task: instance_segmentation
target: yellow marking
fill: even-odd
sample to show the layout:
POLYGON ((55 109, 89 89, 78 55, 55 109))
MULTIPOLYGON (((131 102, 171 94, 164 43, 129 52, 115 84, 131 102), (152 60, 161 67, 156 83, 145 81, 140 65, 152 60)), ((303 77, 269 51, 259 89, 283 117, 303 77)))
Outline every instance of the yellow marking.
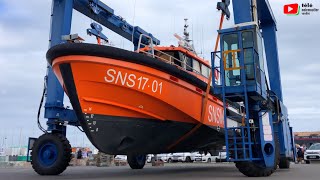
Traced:
POLYGON ((227 70, 237 70, 241 69, 240 65, 239 67, 233 66, 236 65, 236 53, 242 51, 239 49, 236 50, 232 50, 224 51, 223 53, 224 69, 227 70), (232 60, 233 62, 232 67, 227 68, 227 55, 229 54, 232 53, 232 60))

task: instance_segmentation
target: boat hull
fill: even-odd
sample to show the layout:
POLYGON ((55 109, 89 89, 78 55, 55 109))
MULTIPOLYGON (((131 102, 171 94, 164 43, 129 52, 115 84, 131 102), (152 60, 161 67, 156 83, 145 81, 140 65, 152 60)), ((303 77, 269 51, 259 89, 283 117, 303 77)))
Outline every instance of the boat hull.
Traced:
POLYGON ((193 134, 173 148, 168 150, 168 147, 178 139, 195 127, 195 124, 167 120, 165 122, 152 119, 148 119, 124 117, 119 117, 100 115, 94 115, 94 117, 87 122, 92 125, 88 125, 90 129, 94 129, 94 132, 90 132, 90 136, 93 142, 98 149, 109 154, 156 154, 168 152, 185 152, 197 150, 201 150, 201 147, 204 147, 210 143, 215 142, 209 146, 217 146, 223 143, 224 135, 206 126, 201 127, 193 134), (93 125, 94 120, 98 124, 93 125))
MULTIPOLYGON (((197 86, 163 70, 138 62, 129 62, 125 59, 87 55, 82 55, 72 52, 51 59, 53 69, 63 87, 68 95, 79 120, 89 139, 100 151, 110 154, 125 154, 132 153, 139 154, 186 151, 197 150, 221 146, 224 140, 223 126, 223 113, 222 102, 210 94, 205 113, 205 118, 201 122, 201 111, 204 104, 205 94, 204 89, 197 86), (196 131, 180 141, 181 137, 188 133, 198 124, 202 124, 196 131)), ((131 53, 135 56, 134 52, 122 51, 127 53, 131 53)), ((150 58, 153 61, 159 61, 154 59, 150 58)))

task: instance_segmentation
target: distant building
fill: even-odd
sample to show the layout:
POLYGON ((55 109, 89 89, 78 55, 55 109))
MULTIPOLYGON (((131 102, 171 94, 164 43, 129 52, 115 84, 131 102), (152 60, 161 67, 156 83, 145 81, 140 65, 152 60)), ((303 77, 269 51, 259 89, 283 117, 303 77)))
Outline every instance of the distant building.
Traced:
POLYGON ((305 144, 308 148, 309 147, 313 144, 316 143, 320 143, 320 132, 295 132, 294 135, 295 143, 301 145, 305 144))

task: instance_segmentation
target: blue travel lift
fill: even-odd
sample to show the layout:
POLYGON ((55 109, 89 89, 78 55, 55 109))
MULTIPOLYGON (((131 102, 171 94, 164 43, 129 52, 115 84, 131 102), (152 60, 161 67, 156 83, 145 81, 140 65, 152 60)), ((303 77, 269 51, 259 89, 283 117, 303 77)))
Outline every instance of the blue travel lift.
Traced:
MULTIPOLYGON (((220 52, 212 52, 212 63, 213 71, 219 71, 220 81, 214 81, 214 93, 222 97, 224 105, 225 138, 227 155, 227 159, 236 163, 236 167, 244 174, 251 177, 268 176, 278 167, 286 169, 290 167, 290 161, 295 159, 295 144, 293 138, 292 129, 289 124, 287 109, 283 103, 276 33, 276 22, 269 4, 268 0, 233 0, 233 7, 235 27, 218 31, 220 37, 220 52), (241 104, 241 116, 230 116, 226 110, 230 102, 241 104), (228 118, 242 122, 240 127, 232 127, 228 125, 228 118), (266 68, 268 71, 269 79, 266 75, 266 68)), ((226 0, 217 6, 228 16, 229 10, 228 11, 229 0, 226 0)), ((213 76, 213 80, 217 77, 213 76)))
MULTIPOLYGON (((213 75, 214 94, 222 97, 224 104, 225 137, 228 160, 233 161, 241 172, 248 176, 266 176, 274 172, 278 163, 280 168, 289 168, 289 160, 294 159, 294 145, 292 131, 288 121, 287 108, 283 105, 276 35, 276 23, 269 4, 267 0, 233 0, 234 16, 236 27, 219 31, 221 38, 221 52, 212 52, 212 60, 213 70, 220 71, 221 81, 216 82, 213 75), (242 107, 242 125, 238 127, 229 127, 227 123, 229 118, 235 120, 240 117, 229 117, 225 109, 230 105, 226 102, 233 102, 240 103, 242 107), (264 61, 262 40, 263 38, 267 65, 264 65, 264 61), (265 67, 268 68, 269 80, 265 74, 265 67), (255 6, 257 14, 254 15, 255 6), (268 82, 271 84, 269 89, 268 82)), ((38 138, 29 138, 29 153, 32 161, 34 170, 41 175, 56 175, 62 173, 68 165, 71 157, 71 147, 69 142, 66 138, 66 129, 67 125, 79 127, 80 125, 73 110, 63 107, 64 91, 48 64, 43 94, 38 114, 38 126, 45 133, 38 138), (45 117, 48 121, 46 130, 40 125, 39 118, 41 107, 45 97, 45 117), (65 149, 61 153, 60 149, 65 149)), ((107 37, 102 33, 102 29, 99 23, 132 42, 137 50, 140 36, 142 36, 141 44, 150 44, 149 39, 141 34, 151 37, 154 44, 160 45, 159 40, 139 27, 130 25, 122 17, 114 15, 114 10, 98 0, 52 0, 52 6, 50 40, 49 47, 69 41, 82 40, 76 35, 70 35, 73 8, 98 23, 91 23, 91 29, 86 30, 88 34, 95 36, 98 40, 102 39, 108 41, 107 37)), ((218 3, 218 7, 229 19, 230 15, 228 8, 231 0, 224 0, 218 3)))

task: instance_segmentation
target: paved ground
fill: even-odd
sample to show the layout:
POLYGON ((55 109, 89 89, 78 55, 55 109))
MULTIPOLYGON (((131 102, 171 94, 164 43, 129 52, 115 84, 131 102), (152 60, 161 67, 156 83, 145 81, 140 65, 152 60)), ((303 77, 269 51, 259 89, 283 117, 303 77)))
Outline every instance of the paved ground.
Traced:
MULTIPOLYGON (((246 179, 251 179, 246 177, 237 171, 233 164, 166 164, 165 167, 152 167, 149 165, 142 170, 131 170, 128 166, 124 167, 106 167, 102 168, 94 167, 69 167, 62 175, 56 176, 46 176, 46 177, 35 174, 31 168, 0 168, 0 180, 63 180, 93 180, 126 179, 147 179, 153 180, 160 179, 164 180, 175 179, 212 179, 216 180, 229 179, 239 180, 246 179)), ((320 164, 310 164, 312 165, 301 164, 297 165, 292 163, 292 168, 289 170, 279 170, 271 176, 267 178, 263 178, 261 179, 294 180, 320 180, 320 164)))

